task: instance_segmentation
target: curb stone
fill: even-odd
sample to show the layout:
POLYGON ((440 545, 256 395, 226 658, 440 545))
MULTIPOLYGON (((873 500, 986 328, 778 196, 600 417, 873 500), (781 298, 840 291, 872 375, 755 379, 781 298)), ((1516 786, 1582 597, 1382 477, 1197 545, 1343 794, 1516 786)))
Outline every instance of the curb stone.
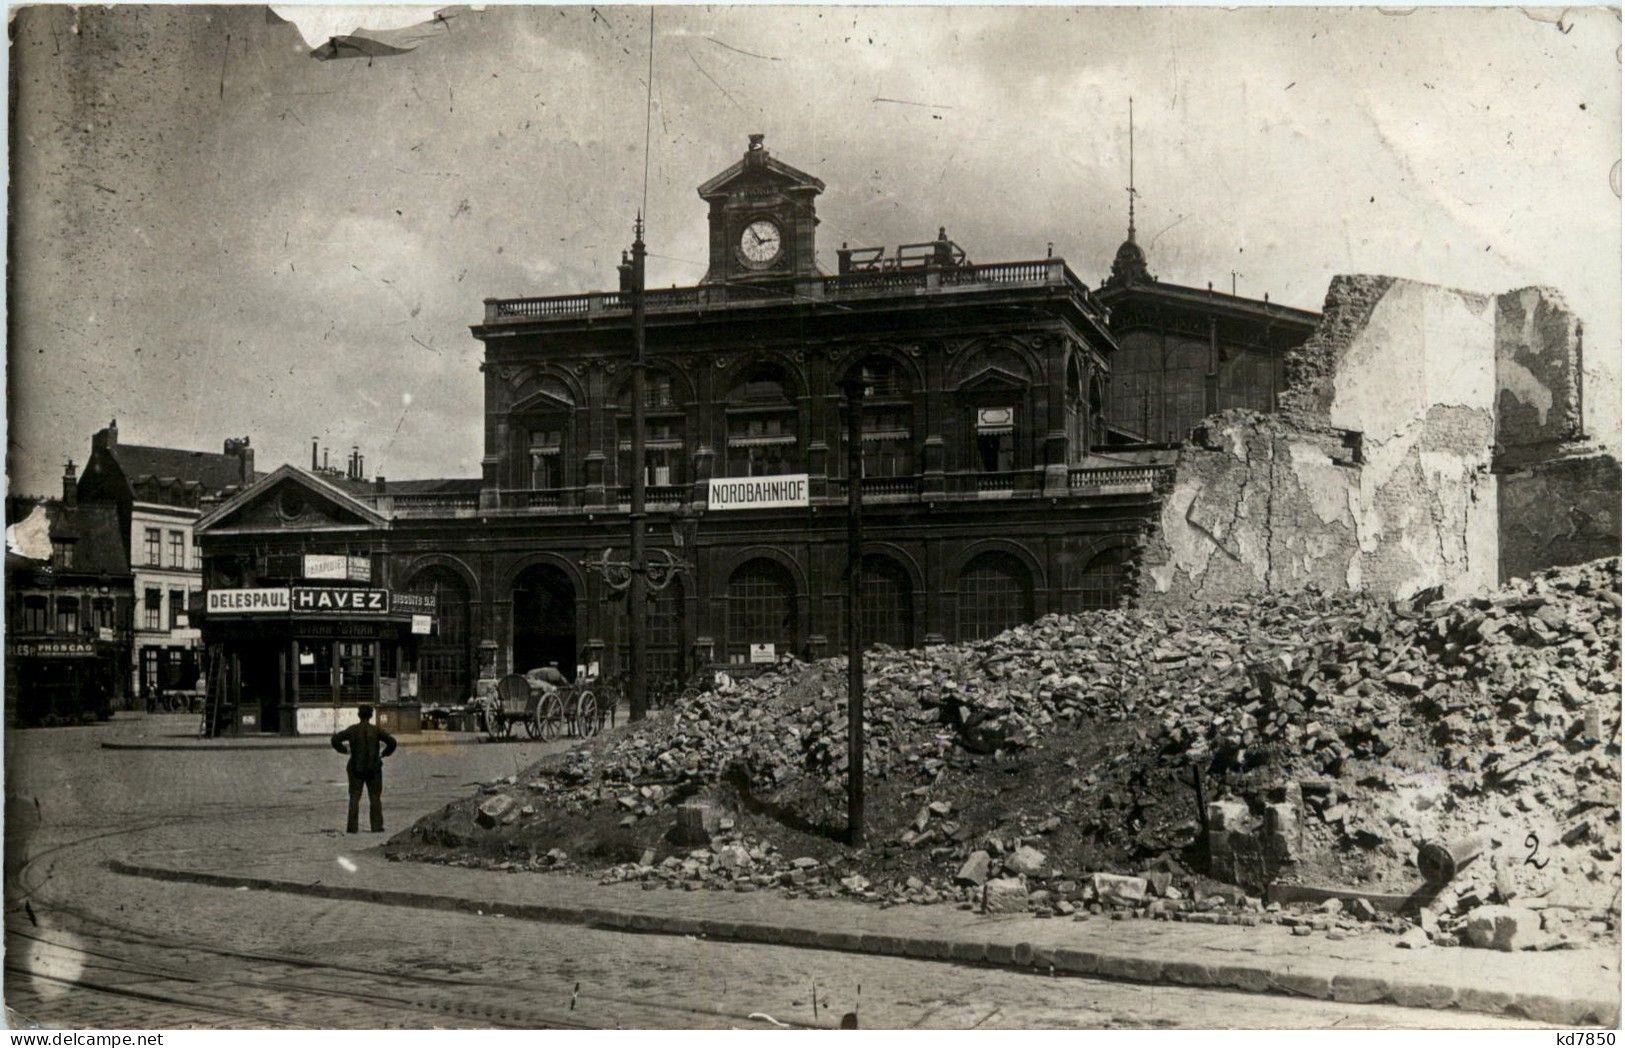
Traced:
POLYGON ((1073 975, 1146 983, 1163 982, 1363 1003, 1390 1003, 1408 1007, 1457 1007, 1465 1011, 1518 1015, 1563 1026, 1615 1026, 1619 1008, 1614 1002, 1423 983, 1398 983, 1390 979, 1347 974, 1332 977, 1314 972, 1170 961, 1065 947, 896 936, 627 911, 607 908, 482 902, 452 896, 401 890, 352 887, 140 865, 112 859, 107 868, 122 875, 232 889, 239 887, 332 899, 353 899, 394 906, 488 914, 541 922, 595 926, 636 933, 664 934, 896 956, 940 957, 954 961, 1031 969, 1034 965, 1073 975))

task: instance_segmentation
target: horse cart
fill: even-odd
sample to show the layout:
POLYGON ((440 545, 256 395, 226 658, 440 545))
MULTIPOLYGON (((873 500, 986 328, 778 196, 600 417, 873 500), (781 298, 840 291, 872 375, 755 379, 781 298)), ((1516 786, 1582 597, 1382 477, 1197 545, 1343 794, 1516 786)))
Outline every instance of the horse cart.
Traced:
POLYGON ((563 737, 591 737, 601 731, 607 718, 613 717, 612 704, 603 700, 591 682, 570 683, 556 669, 546 668, 523 675, 510 674, 497 681, 494 692, 474 700, 487 735, 492 740, 510 737, 516 724, 522 724, 528 738, 549 741, 563 737))

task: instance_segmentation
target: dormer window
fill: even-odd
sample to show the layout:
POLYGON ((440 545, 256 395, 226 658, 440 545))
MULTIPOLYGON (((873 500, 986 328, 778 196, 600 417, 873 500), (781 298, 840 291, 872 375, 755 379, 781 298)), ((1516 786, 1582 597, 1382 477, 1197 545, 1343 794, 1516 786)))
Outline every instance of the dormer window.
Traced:
POLYGON ((74 566, 74 542, 70 541, 57 540, 52 542, 52 564, 58 570, 72 570, 74 566))

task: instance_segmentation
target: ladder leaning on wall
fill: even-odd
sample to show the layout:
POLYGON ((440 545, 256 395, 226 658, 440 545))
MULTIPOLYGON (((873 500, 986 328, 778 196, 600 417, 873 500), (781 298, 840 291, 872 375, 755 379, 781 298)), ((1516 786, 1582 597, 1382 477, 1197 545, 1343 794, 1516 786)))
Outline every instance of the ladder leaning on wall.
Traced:
POLYGON ((211 645, 207 652, 206 693, 199 728, 199 736, 206 739, 215 737, 219 733, 221 708, 225 701, 227 686, 227 662, 220 645, 211 645))

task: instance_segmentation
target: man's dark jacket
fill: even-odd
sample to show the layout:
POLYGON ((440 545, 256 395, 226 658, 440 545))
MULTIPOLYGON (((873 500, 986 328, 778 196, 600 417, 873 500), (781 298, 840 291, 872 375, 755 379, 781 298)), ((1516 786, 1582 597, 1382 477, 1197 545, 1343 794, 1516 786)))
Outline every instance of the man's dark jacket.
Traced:
POLYGON ((345 744, 348 743, 349 760, 347 764, 348 771, 364 776, 382 770, 382 759, 391 755, 397 747, 396 739, 370 721, 356 723, 332 736, 331 743, 336 751, 345 752, 345 744))

